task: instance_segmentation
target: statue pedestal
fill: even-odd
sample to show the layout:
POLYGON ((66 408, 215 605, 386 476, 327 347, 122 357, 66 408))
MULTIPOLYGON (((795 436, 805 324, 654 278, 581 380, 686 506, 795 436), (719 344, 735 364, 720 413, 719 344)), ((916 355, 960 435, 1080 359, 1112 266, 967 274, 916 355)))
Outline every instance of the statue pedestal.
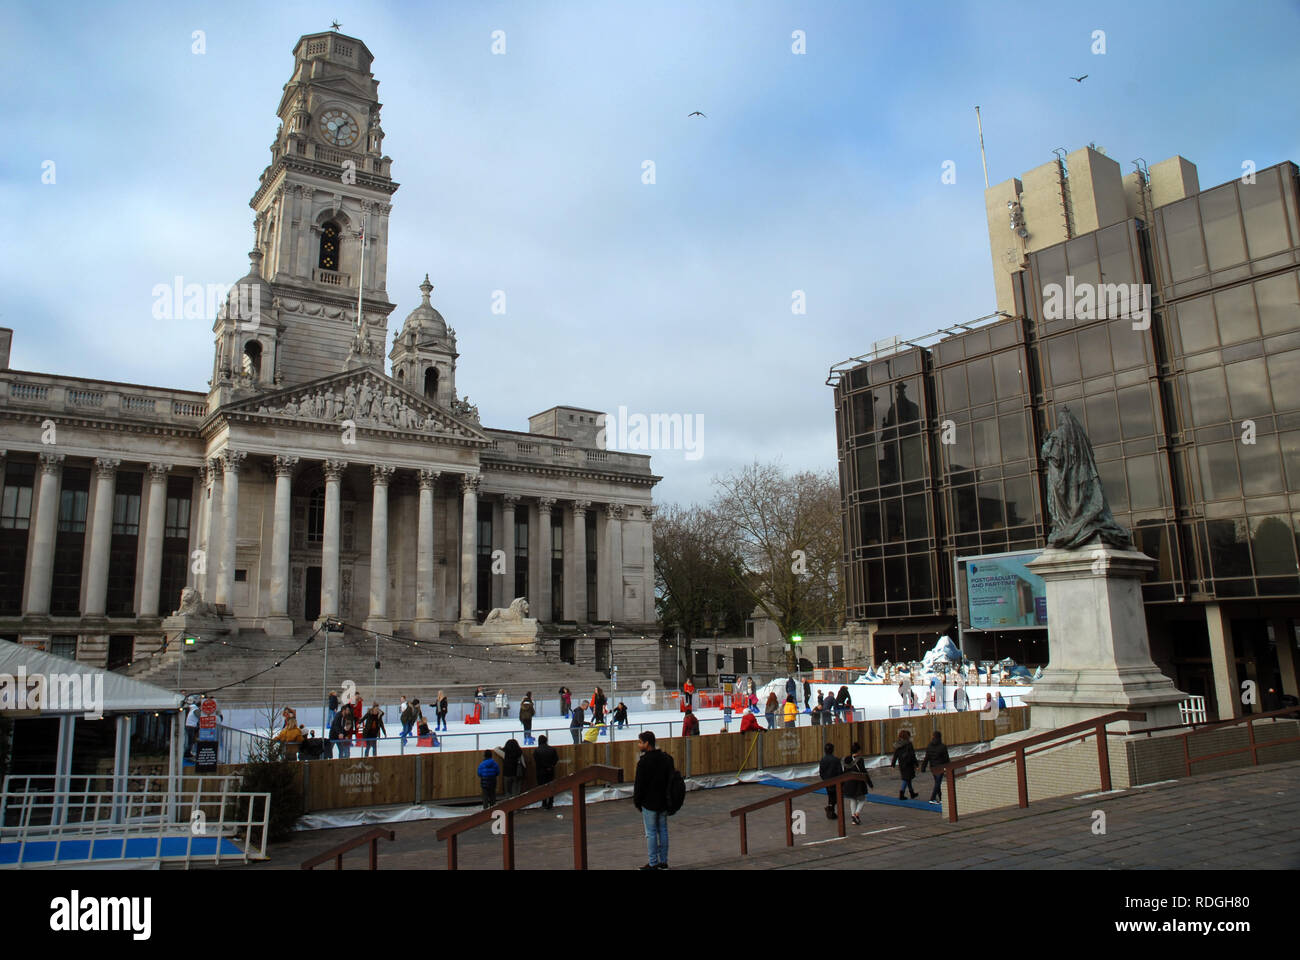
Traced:
POLYGON ((468 628, 466 639, 475 644, 504 646, 515 652, 530 653, 536 652, 536 642, 538 630, 538 621, 532 617, 519 620, 498 620, 480 625, 473 625, 468 628))
POLYGON ((1157 563, 1138 550, 1119 550, 1096 541, 1077 550, 1049 549, 1025 566, 1046 581, 1050 661, 1026 698, 1030 705, 1033 730, 1053 729, 1119 710, 1145 711, 1146 721, 1127 721, 1110 725, 1111 730, 1129 731, 1181 723, 1178 704, 1186 698, 1151 660, 1140 581, 1157 563))

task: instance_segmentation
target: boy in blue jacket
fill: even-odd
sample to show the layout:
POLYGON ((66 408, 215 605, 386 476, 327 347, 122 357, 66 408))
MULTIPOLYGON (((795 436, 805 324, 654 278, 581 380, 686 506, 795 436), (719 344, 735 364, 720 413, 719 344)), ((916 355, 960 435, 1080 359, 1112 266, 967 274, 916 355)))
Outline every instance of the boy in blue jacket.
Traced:
POLYGON ((496 797, 497 779, 500 773, 500 767, 494 758, 491 750, 484 750, 484 760, 478 765, 477 772, 481 783, 483 802, 483 809, 488 809, 495 804, 496 797))

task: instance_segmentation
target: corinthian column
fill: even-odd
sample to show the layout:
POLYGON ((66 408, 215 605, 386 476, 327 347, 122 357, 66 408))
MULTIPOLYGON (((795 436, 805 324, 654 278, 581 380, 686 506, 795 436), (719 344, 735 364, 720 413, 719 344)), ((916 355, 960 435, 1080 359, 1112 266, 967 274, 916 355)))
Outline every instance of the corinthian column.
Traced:
POLYGON ((237 532, 239 477, 240 467, 247 453, 227 449, 222 456, 223 485, 221 524, 222 533, 221 556, 215 602, 219 606, 225 606, 229 612, 233 613, 235 567, 237 559, 237 532))
POLYGON ((274 460, 275 487, 271 557, 270 602, 269 618, 265 630, 270 635, 291 635, 293 629, 292 620, 288 611, 288 590, 291 518, 292 478, 299 461, 298 457, 276 456, 274 460))
POLYGON ((439 475, 437 470, 423 469, 419 471, 419 494, 417 544, 416 590, 416 622, 414 631, 417 636, 428 637, 437 635, 437 628, 434 622, 435 602, 434 579, 434 546, 433 525, 434 491, 439 475))
POLYGON ((157 617, 159 611, 159 598, 165 519, 167 476, 171 468, 170 464, 154 462, 148 465, 149 485, 144 544, 144 554, 139 615, 143 618, 157 617))
POLYGON ((621 527, 624 508, 621 504, 611 503, 605 505, 606 519, 606 562, 608 566, 609 598, 609 609, 608 620, 613 621, 623 620, 623 567, 621 527))
POLYGON ((40 466, 40 478, 35 521, 29 534, 30 549, 32 557, 30 580, 27 591, 27 603, 23 613, 27 616, 40 617, 49 616, 53 561, 59 501, 60 478, 65 457, 61 454, 41 454, 39 458, 40 466))
POLYGON ((371 535, 371 574, 369 616, 364 625, 366 629, 382 633, 391 633, 391 623, 388 618, 388 491, 395 468, 387 465, 373 465, 371 469, 373 492, 371 535))
POLYGON ((86 587, 84 616, 88 618, 101 618, 105 616, 108 569, 110 552, 115 475, 120 459, 98 458, 95 462, 96 485, 95 490, 95 502, 89 540, 90 561, 86 587))
POLYGON ((573 609, 566 612, 566 619, 581 623, 588 622, 586 530, 586 513, 591 505, 590 501, 575 501, 572 508, 573 582, 571 591, 566 589, 566 593, 572 596, 573 609))
POLYGON ((541 622, 552 622, 552 614, 553 554, 551 513, 556 500, 552 498, 540 498, 538 502, 539 529, 538 534, 539 555, 537 561, 538 579, 537 604, 535 608, 530 605, 530 614, 541 622))
POLYGON ((467 637, 468 627, 477 623, 476 593, 477 579, 476 558, 477 524, 477 492, 482 478, 475 475, 466 475, 461 478, 462 500, 462 542, 460 572, 460 610, 459 623, 461 635, 467 637))
POLYGON ((347 461, 337 460, 328 460, 324 462, 325 483, 325 506, 323 522, 322 551, 322 574, 320 618, 337 617, 339 608, 340 560, 340 490, 341 478, 348 465, 347 461))
POLYGON ((503 536, 502 540, 505 557, 504 590, 502 590, 503 606, 508 606, 515 598, 515 553, 516 521, 515 514, 517 505, 520 498, 516 495, 504 495, 502 499, 503 511, 503 536))

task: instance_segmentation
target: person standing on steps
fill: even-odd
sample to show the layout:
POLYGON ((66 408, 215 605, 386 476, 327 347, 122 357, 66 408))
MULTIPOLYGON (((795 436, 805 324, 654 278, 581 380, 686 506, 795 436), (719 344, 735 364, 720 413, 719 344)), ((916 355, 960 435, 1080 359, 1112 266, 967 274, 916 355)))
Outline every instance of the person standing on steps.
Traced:
POLYGON ((941 787, 943 779, 943 773, 938 769, 949 763, 950 759, 947 747, 943 742, 941 731, 935 730, 925 752, 921 765, 921 772, 926 772, 927 766, 932 768, 934 783, 933 790, 928 802, 935 804, 941 804, 941 787))
POLYGON ((914 745, 912 744, 909 731, 901 730, 895 744, 890 767, 897 766, 900 772, 901 784, 899 799, 903 800, 910 794, 911 799, 917 799, 918 795, 915 791, 912 782, 916 775, 917 761, 914 745))
POLYGON ((518 716, 524 731, 524 741, 526 745, 532 743, 533 739, 531 733, 532 725, 532 721, 535 714, 535 706, 531 696, 531 691, 527 691, 524 698, 520 703, 518 716))
POLYGON ((447 730, 446 719, 449 708, 449 702, 443 690, 439 690, 437 695, 436 708, 436 717, 435 732, 440 729, 444 732, 447 730))
POLYGON ((668 870, 669 839, 668 834, 669 787, 675 767, 671 756, 657 748, 654 732, 644 731, 639 735, 638 744, 641 755, 636 767, 634 789, 634 806, 642 814, 648 852, 648 863, 640 869, 668 870))
POLYGON ((584 701, 581 707, 572 709, 570 713, 570 731, 574 745, 578 745, 581 741, 582 732, 582 728, 587 725, 584 719, 584 709, 588 704, 584 701))
MULTIPOLYGON (((533 759, 536 766, 537 786, 553 782, 556 767, 558 763, 558 752, 550 746, 546 735, 542 734, 537 737, 538 745, 533 754, 533 759)), ((554 804, 554 797, 549 797, 542 801, 542 808, 548 810, 552 809, 554 804)))

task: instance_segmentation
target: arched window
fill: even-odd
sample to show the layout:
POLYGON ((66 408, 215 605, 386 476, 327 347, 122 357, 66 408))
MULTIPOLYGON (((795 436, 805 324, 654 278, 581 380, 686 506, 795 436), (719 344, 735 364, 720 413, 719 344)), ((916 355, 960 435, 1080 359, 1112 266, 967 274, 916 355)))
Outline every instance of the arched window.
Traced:
POLYGON ((260 380, 260 368, 262 356, 261 344, 254 339, 246 343, 244 347, 244 355, 243 368, 244 372, 255 380, 260 380))
POLYGON ((340 238, 340 230, 337 224, 331 222, 324 225, 321 229, 318 268, 338 271, 340 238))
POLYGON ((308 501, 306 538, 308 543, 323 543, 325 500, 325 491, 323 486, 313 490, 308 501))
POLYGON ((430 367, 425 371, 424 386, 424 396, 431 399, 436 399, 437 395, 439 376, 438 371, 436 367, 430 367))

